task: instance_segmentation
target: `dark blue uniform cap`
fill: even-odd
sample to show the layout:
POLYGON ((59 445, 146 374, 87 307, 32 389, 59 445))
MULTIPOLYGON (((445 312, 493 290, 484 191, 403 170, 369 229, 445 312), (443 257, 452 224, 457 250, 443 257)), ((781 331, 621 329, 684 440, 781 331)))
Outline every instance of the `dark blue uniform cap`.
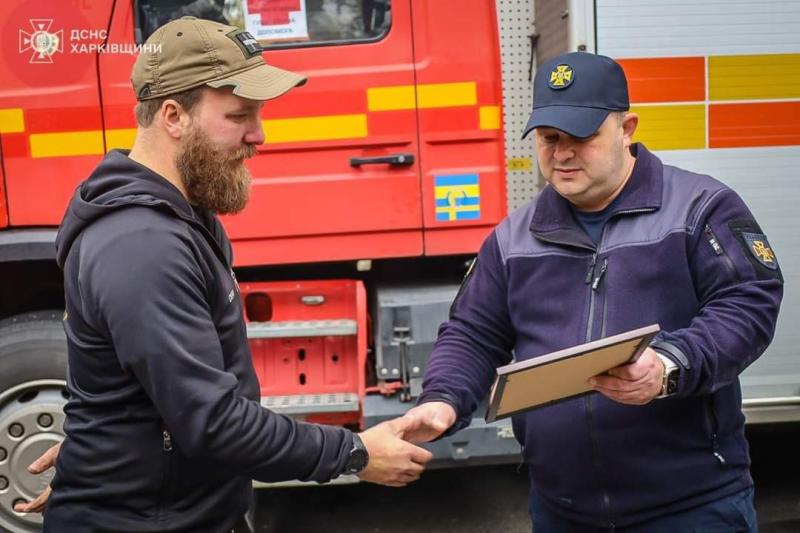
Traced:
POLYGON ((555 128, 577 138, 589 137, 595 133, 611 111, 627 111, 630 107, 626 77, 620 65, 609 57, 583 52, 575 52, 559 56, 548 61, 539 67, 534 78, 533 110, 523 134, 523 139, 534 129, 541 126, 555 128))

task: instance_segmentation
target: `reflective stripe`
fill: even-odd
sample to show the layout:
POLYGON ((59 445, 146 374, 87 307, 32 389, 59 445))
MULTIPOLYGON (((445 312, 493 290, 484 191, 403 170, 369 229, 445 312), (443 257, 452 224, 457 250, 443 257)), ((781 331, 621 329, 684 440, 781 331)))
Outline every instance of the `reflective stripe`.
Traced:
POLYGON ((111 129, 106 132, 106 142, 107 150, 116 149, 114 148, 128 149, 132 148, 134 143, 137 129, 132 128, 130 129, 111 129))
POLYGON ((634 135, 634 141, 643 142, 650 150, 701 149, 706 147, 705 138, 706 134, 705 113, 705 105, 700 103, 695 105, 662 105, 632 106, 631 111, 637 113, 640 117, 639 125, 634 135))
POLYGON ((364 113, 354 115, 341 115, 280 119, 263 120, 267 144, 291 142, 362 138, 368 137, 367 117, 364 113))
POLYGON ((679 58, 650 58, 620 59, 619 62, 625 72, 628 83, 631 102, 644 103, 701 101, 705 100, 705 57, 681 57, 679 58))
MULTIPOLYGON (((392 86, 367 88, 368 111, 412 110, 418 107, 427 109, 477 106, 477 84, 473 81, 448 83, 392 86)), ((369 136, 368 114, 350 114, 262 120, 268 144, 347 139, 361 139, 369 136)), ((104 132, 100 129, 77 131, 30 134, 31 158, 95 155, 103 155, 104 151, 119 148, 130 149, 134 144, 136 128, 117 128, 104 132)), ((0 133, 24 132, 23 109, 6 109, 0 111, 0 133)), ((501 111, 499 106, 487 105, 478 107, 480 129, 486 130, 498 130, 501 126, 501 111)))
POLYGON ((709 148, 795 145, 800 145, 800 102, 784 102, 728 104, 709 104, 709 148))
POLYGON ((485 130, 498 130, 501 126, 501 114, 499 106, 481 106, 479 110, 480 116, 480 129, 485 130))
POLYGON ((0 109, 0 134, 5 133, 19 133, 25 131, 25 126, 23 110, 18 108, 11 108, 9 109, 0 109))
POLYGON ((37 134, 30 135, 31 156, 35 158, 88 155, 102 155, 104 152, 102 131, 90 131, 37 134))
POLYGON ((375 87, 367 90, 368 111, 408 110, 417 107, 421 109, 440 108, 463 106, 473 106, 477 104, 477 87, 475 82, 457 82, 453 83, 433 84, 425 84, 388 87, 375 87))
POLYGON ((800 98, 800 54, 771 54, 767 55, 713 56, 708 57, 709 100, 781 99, 800 98))
POLYGON ((462 82, 464 83, 426 84, 417 85, 418 105, 420 109, 477 105, 477 90, 475 82, 462 82))
POLYGON ((416 108, 416 102, 413 84, 407 86, 367 88, 368 111, 407 110, 416 108))

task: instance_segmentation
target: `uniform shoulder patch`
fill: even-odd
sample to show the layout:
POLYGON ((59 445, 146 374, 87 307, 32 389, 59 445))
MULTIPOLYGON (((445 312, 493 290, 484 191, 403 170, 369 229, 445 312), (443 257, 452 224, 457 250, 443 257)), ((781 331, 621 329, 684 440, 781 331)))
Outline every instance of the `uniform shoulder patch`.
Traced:
POLYGON ((756 233, 742 232, 742 237, 747 244, 747 249, 756 259, 760 263, 767 268, 774 270, 778 268, 776 257, 769 244, 766 235, 756 233))
POLYGON ((734 236, 745 251, 745 254, 753 266, 762 278, 777 278, 782 280, 782 275, 777 258, 765 234, 754 220, 750 219, 742 219, 728 221, 728 226, 734 236))

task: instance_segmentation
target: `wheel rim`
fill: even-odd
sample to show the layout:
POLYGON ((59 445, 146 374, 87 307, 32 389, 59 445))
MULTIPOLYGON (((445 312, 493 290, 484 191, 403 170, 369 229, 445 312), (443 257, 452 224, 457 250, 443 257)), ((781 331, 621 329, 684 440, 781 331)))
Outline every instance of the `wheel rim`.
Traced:
POLYGON ((49 484, 54 474, 52 469, 40 475, 33 475, 27 472, 27 466, 49 448, 63 439, 64 406, 66 402, 66 386, 64 380, 37 380, 23 383, 0 393, 0 525, 13 531, 26 532, 35 532, 40 530, 42 522, 41 514, 21 514, 13 511, 13 504, 19 500, 31 501, 49 484))

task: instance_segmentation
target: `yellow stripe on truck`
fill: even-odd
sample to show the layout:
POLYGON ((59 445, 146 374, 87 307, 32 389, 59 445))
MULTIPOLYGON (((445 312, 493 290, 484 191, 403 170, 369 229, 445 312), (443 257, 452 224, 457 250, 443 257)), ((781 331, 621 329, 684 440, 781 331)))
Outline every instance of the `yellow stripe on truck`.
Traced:
POLYGON ((100 130, 93 131, 68 132, 56 133, 30 134, 31 157, 36 158, 90 155, 100 155, 104 154, 103 145, 103 135, 100 130))
POLYGON ((22 109, 14 108, 10 108, 8 109, 0 109, 0 134, 5 133, 19 133, 25 131, 24 115, 22 109))
POLYGON ((295 142, 345 139, 364 138, 368 136, 367 117, 364 113, 354 115, 342 115, 263 120, 267 144, 295 142))
POLYGON ((118 149, 131 149, 134 143, 137 129, 132 128, 130 129, 111 129, 106 132, 106 142, 107 150, 118 149))
POLYGON ((475 82, 461 82, 459 83, 431 84, 422 84, 417 86, 418 103, 419 109, 465 106, 473 106, 477 104, 477 91, 475 82))
POLYGON ((368 111, 407 110, 416 108, 416 100, 413 84, 407 86, 385 87, 368 88, 367 93, 368 111))
POLYGON ((481 106, 479 110, 480 116, 480 130, 495 130, 500 129, 501 115, 499 106, 481 106))
POLYGON ((800 98, 800 54, 769 54, 765 55, 708 56, 708 75, 709 99, 713 101, 727 100, 778 99, 800 98))
POLYGON ((641 141, 652 150, 697 149, 706 147, 705 130, 705 104, 695 105, 651 105, 632 106, 631 111, 636 113, 640 116, 639 125, 634 135, 634 141, 641 141))
POLYGON ((426 84, 386 87, 367 88, 368 111, 377 111, 408 110, 417 108, 424 109, 466 106, 473 106, 477 104, 477 88, 475 82, 455 82, 457 83, 426 84))

